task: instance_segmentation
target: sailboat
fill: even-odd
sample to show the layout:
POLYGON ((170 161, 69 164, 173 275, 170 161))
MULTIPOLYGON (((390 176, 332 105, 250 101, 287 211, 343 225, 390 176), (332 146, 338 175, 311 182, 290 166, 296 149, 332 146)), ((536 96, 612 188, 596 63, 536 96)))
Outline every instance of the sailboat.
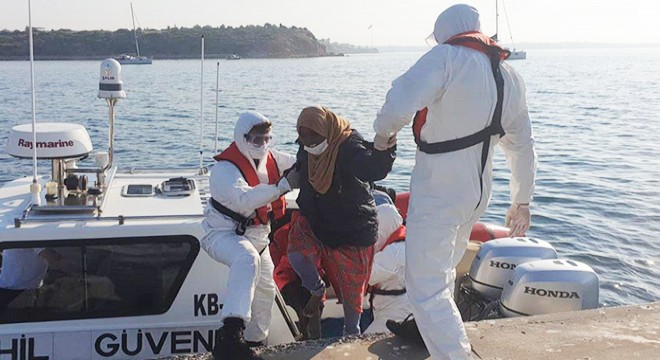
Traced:
POLYGON ((133 28, 135 44, 136 54, 122 54, 114 58, 121 64, 152 64, 153 59, 152 57, 142 56, 140 54, 137 31, 135 24, 135 17, 133 7, 131 2, 131 11, 133 28))
MULTIPOLYGON (((510 29, 510 25, 509 27, 509 31, 511 42, 513 49, 506 49, 511 52, 507 60, 519 60, 526 59, 526 52, 523 50, 516 50, 512 35, 510 29)), ((496 32, 492 39, 499 42, 498 34, 499 36, 499 10, 498 1, 496 0, 496 32)), ((507 18, 507 26, 509 25, 508 21, 508 15, 507 18)), ((506 8, 505 11, 506 13, 506 8)))

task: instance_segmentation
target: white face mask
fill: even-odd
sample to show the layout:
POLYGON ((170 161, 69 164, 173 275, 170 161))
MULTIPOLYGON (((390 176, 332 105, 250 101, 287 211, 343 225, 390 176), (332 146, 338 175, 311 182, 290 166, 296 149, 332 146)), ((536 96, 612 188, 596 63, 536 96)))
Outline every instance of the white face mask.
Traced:
POLYGON ((269 145, 265 144, 261 146, 257 146, 251 143, 248 143, 248 150, 252 158, 255 159, 261 160, 262 159, 266 156, 268 150, 268 146, 269 145))
POLYGON ((327 139, 313 147, 304 146, 304 150, 308 152, 310 154, 315 155, 317 156, 321 154, 328 148, 328 144, 327 139))

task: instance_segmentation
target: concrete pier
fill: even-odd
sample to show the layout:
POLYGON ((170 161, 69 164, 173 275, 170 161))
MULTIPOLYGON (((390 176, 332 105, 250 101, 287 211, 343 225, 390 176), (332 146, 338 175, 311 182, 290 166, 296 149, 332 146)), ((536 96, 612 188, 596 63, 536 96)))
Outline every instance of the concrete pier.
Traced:
MULTIPOLYGON (((618 360, 623 359, 660 359, 660 302, 640 305, 606 308, 584 311, 537 316, 482 321, 465 324, 472 346, 475 359, 505 360, 544 359, 618 360)), ((379 334, 294 343, 259 349, 259 354, 266 360, 334 360, 338 359, 389 360, 399 359, 418 360, 431 358, 423 346, 403 342, 400 338, 383 334, 379 334)), ((176 359, 212 359, 210 355, 180 357, 176 359)))

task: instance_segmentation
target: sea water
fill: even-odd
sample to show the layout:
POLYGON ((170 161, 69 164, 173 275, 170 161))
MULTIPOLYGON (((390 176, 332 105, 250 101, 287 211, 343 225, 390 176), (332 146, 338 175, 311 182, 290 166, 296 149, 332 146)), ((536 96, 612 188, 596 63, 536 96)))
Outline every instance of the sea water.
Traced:
MULTIPOLYGON (((560 49, 528 51, 528 60, 510 62, 526 80, 528 106, 533 123, 539 162, 530 236, 552 242, 561 257, 585 262, 595 269, 600 279, 600 303, 605 306, 642 303, 660 299, 660 48, 622 49, 560 49)), ((299 59, 270 59, 230 61, 206 59, 203 85, 204 105, 200 106, 200 62, 192 60, 154 60, 153 65, 129 65, 122 68, 127 98, 117 105, 115 161, 120 167, 194 167, 198 165, 201 127, 205 162, 210 164, 215 145, 215 103, 216 71, 219 67, 219 149, 227 146, 233 137, 233 127, 239 113, 246 110, 261 111, 273 121, 278 149, 295 152, 295 121, 302 107, 320 103, 344 117, 369 140, 373 137, 372 124, 393 79, 405 72, 422 53, 386 53, 370 55, 299 59), (200 117, 200 107, 204 113, 203 128, 200 117)), ((100 59, 96 61, 40 62, 35 63, 37 114, 38 122, 71 122, 84 125, 88 130, 97 151, 107 150, 108 124, 106 103, 97 98, 100 59)), ((0 62, 0 185, 18 177, 31 176, 31 161, 11 158, 6 153, 6 140, 11 126, 31 122, 29 62, 0 62)), ((499 149, 495 158, 493 198, 483 221, 502 224, 509 204, 508 171, 499 149)), ((401 191, 407 190, 414 159, 415 148, 409 126, 401 132, 394 170, 383 183, 401 191)), ((50 163, 40 162, 40 174, 49 174, 50 163)))

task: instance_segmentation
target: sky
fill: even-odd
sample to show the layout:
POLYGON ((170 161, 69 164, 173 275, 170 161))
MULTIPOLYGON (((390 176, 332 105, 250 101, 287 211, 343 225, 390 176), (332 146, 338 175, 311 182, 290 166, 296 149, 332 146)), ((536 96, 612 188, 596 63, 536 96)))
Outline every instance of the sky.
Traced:
MULTIPOLYGON (((441 11, 456 3, 451 1, 406 0, 132 0, 139 23, 144 27, 160 29, 169 26, 190 27, 195 25, 228 26, 275 24, 308 28, 318 38, 364 46, 386 46, 390 45, 425 46, 424 40, 432 31, 436 17, 441 11)), ((584 0, 500 0, 500 39, 509 44, 510 38, 504 8, 508 15, 513 40, 517 43, 564 43, 568 42, 589 43, 660 43, 660 2, 653 0, 608 1, 584 0)), ((32 26, 50 29, 65 29, 79 30, 131 28, 130 0, 32 0, 32 26)), ((28 25, 27 0, 0 0, 0 29, 23 29, 28 25)), ((479 10, 482 21, 482 31, 490 35, 495 34, 495 0, 476 0, 467 2, 479 10)))

